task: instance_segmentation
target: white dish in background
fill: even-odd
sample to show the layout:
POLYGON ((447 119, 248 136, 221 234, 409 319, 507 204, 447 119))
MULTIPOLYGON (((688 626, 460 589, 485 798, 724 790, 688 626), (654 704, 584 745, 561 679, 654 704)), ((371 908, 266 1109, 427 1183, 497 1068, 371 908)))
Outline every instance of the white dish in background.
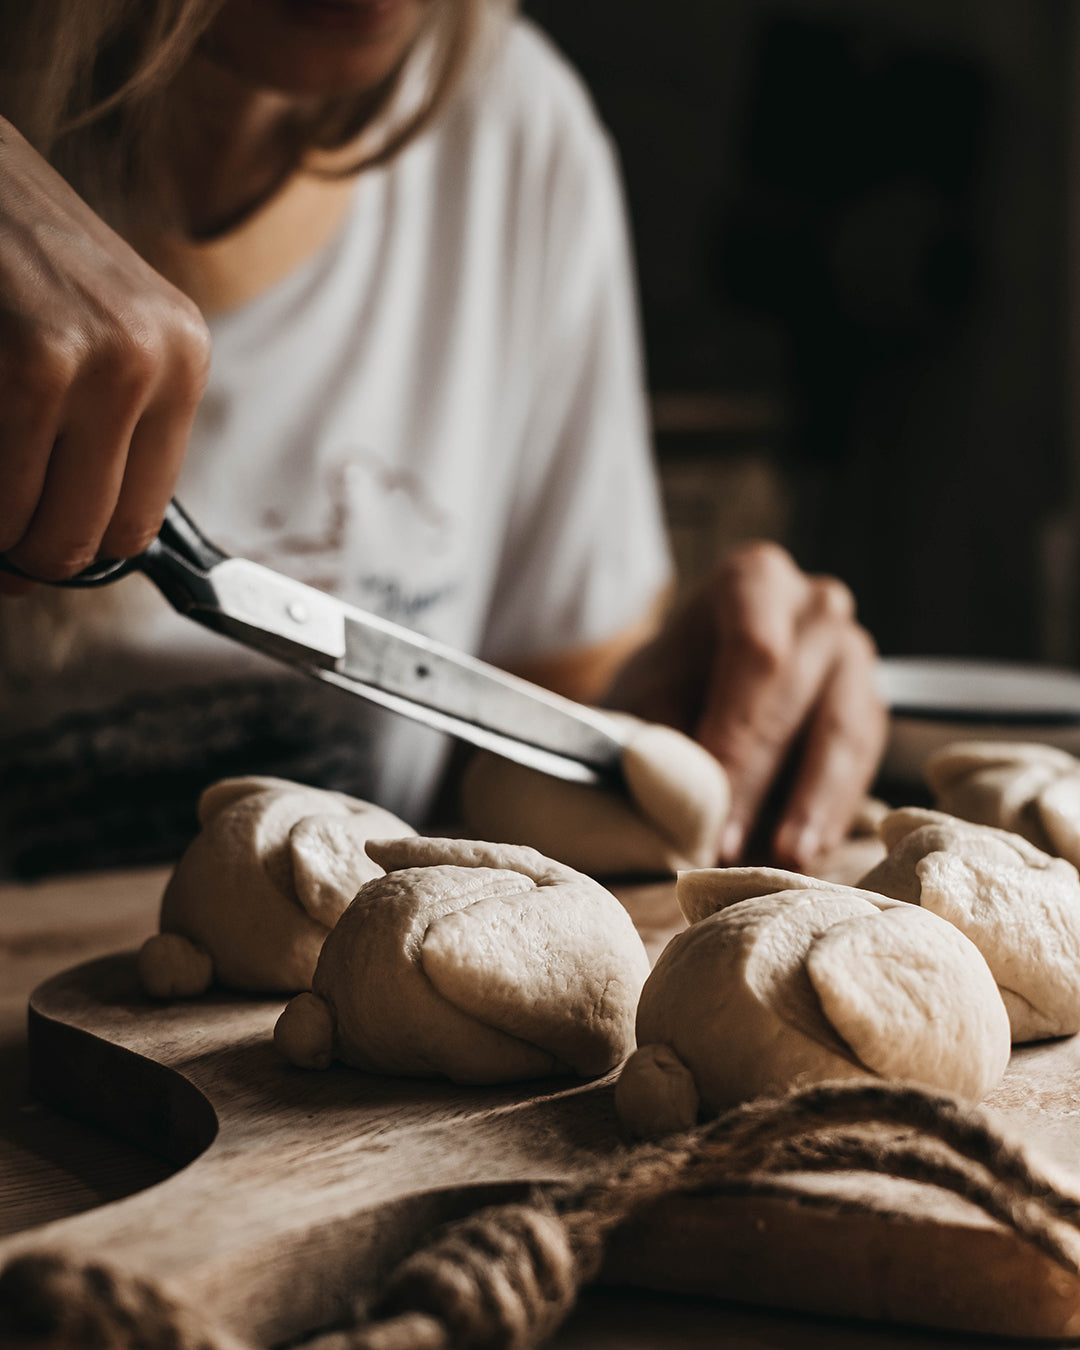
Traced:
POLYGON ((890 737, 882 768, 882 778, 895 782, 922 782, 922 765, 932 752, 951 741, 963 739, 1032 741, 1050 744, 1080 756, 1080 672, 1060 667, 1018 664, 963 658, 892 657, 878 661, 878 687, 892 714, 890 737))

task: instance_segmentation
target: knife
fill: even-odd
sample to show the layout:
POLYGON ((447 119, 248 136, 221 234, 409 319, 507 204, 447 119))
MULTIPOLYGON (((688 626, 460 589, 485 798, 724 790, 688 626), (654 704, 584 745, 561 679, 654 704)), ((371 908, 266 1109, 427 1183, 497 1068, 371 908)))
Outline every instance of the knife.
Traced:
MULTIPOLYGON (((555 777, 598 787, 621 785, 622 728, 606 716, 251 561, 226 554, 207 540, 175 499, 168 505, 160 533, 144 552, 128 559, 99 562, 57 585, 80 588, 107 584, 135 570, 145 574, 178 612, 204 626, 287 663, 305 673, 435 729, 555 777)), ((0 568, 18 575, 27 575, 1 557, 0 568)))

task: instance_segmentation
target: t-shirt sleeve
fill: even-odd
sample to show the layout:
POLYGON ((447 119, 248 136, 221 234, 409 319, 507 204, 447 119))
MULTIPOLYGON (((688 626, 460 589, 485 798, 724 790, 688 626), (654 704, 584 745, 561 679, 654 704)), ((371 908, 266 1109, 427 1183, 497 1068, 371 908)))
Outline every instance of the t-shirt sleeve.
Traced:
POLYGON ((671 565, 650 441, 630 248, 621 188, 610 144, 581 93, 576 117, 566 119, 552 138, 546 166, 540 267, 542 283, 531 385, 519 446, 517 478, 481 652, 487 659, 501 663, 602 642, 641 618, 670 578, 671 565))

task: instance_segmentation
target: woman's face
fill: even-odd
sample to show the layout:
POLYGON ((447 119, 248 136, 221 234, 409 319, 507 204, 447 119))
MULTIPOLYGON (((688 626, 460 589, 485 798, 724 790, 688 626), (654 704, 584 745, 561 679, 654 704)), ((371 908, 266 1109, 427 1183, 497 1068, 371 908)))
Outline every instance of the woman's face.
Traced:
POLYGON ((394 71, 416 37, 424 17, 433 3, 452 3, 452 0, 227 0, 208 33, 207 52, 213 60, 260 87, 302 96, 324 96, 373 92, 394 71))

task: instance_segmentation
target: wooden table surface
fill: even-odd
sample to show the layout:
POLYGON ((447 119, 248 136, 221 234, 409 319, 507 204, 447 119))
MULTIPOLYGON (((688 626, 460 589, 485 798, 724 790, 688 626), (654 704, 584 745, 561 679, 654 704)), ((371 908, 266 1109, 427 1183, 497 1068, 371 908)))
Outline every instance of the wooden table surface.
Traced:
MULTIPOLYGON (((161 869, 144 869, 21 885, 0 885, 0 1237, 90 1209, 155 1184, 173 1171, 167 1163, 64 1117, 32 1098, 27 1085, 25 1010, 29 991, 53 973, 97 956, 135 947, 156 928, 157 906, 166 872, 161 869)), ((691 1350, 721 1344, 733 1350, 958 1350, 982 1343, 978 1340, 740 1308, 718 1303, 630 1292, 589 1292, 551 1344, 561 1350, 691 1350)), ((663 943, 666 919, 654 890, 640 890, 636 916, 650 947, 663 943)))

